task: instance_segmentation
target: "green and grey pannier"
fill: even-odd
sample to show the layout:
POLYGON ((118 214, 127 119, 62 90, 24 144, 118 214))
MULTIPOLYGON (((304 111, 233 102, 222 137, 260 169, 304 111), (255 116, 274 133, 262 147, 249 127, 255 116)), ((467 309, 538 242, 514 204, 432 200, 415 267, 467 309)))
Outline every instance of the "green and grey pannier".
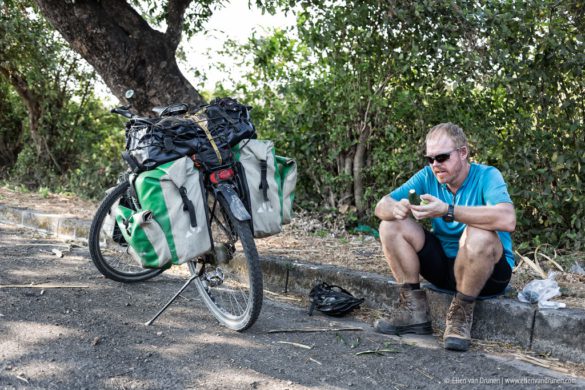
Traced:
POLYGON ((252 219, 254 237, 259 238, 270 236, 279 233, 283 224, 290 223, 297 176, 296 162, 292 159, 275 155, 274 142, 266 140, 258 140, 250 139, 242 141, 233 148, 235 160, 240 162, 243 169, 246 183, 248 188, 249 206, 252 219))
POLYGON ((281 203, 281 210, 282 224, 287 224, 291 222, 292 214, 292 209, 294 200, 297 177, 297 168, 296 161, 290 158, 276 155, 275 158, 281 181, 279 189, 279 196, 281 203))
POLYGON ((207 220, 207 210, 201 173, 194 167, 193 163, 187 156, 159 166, 154 169, 130 177, 130 181, 133 185, 140 205, 140 210, 134 211, 121 205, 117 206, 116 221, 130 247, 130 254, 146 268, 161 268, 173 264, 180 264, 197 257, 210 250, 211 243, 207 220))

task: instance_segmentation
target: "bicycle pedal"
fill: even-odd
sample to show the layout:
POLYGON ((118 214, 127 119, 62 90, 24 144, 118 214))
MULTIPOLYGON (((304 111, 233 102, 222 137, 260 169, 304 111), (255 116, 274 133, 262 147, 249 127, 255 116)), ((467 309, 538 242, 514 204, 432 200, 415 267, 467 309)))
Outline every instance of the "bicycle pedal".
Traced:
POLYGON ((210 287, 216 287, 222 284, 224 280, 224 275, 221 269, 220 268, 216 268, 215 270, 211 272, 207 272, 204 274, 204 278, 207 282, 210 287))

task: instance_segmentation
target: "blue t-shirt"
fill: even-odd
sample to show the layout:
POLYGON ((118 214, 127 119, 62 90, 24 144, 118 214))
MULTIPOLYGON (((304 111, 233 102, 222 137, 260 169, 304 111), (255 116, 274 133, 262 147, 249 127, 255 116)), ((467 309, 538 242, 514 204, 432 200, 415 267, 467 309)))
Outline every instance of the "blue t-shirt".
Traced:
MULTIPOLYGON (((403 185, 391 192, 390 196, 397 201, 408 197, 409 190, 414 189, 418 195, 429 194, 448 204, 453 204, 457 206, 476 206, 495 205, 499 203, 512 203, 507 190, 507 186, 499 170, 490 166, 472 163, 467 177, 454 196, 445 184, 440 184, 434 175, 430 166, 423 168, 412 177, 403 185)), ((441 218, 432 218, 432 231, 439 239, 447 256, 455 259, 459 246, 459 240, 464 230, 467 225, 460 222, 446 222, 441 218)), ((514 259, 510 232, 497 232, 502 243, 506 259, 512 268, 514 266, 514 259)))

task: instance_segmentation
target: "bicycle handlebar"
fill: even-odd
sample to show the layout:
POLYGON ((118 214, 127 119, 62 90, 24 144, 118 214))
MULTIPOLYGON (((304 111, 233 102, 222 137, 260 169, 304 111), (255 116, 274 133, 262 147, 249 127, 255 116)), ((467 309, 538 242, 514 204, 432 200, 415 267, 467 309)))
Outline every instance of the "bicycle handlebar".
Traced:
MULTIPOLYGON (((184 114, 189 110, 189 105, 182 103, 175 103, 165 107, 156 107, 152 110, 160 117, 171 116, 175 116, 184 114)), ((131 106, 129 105, 127 106, 122 106, 111 109, 110 113, 114 113, 125 117, 130 119, 138 117, 138 116, 130 111, 131 106)))
POLYGON ((116 107, 109 112, 121 115, 127 118, 131 118, 135 116, 132 112, 129 111, 130 106, 122 106, 120 107, 116 107))

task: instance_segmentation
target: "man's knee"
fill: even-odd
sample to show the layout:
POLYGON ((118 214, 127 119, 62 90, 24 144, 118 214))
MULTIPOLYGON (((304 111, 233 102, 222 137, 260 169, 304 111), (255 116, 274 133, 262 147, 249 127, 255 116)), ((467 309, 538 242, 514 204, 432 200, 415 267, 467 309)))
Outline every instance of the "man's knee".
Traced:
POLYGON ((410 229, 409 226, 409 222, 406 218, 405 220, 381 221, 379 228, 380 237, 382 242, 388 241, 388 242, 407 235, 410 229))
POLYGON ((463 250, 467 255, 470 260, 481 259, 496 261, 501 257, 503 249, 501 242, 496 232, 468 226, 465 230, 459 242, 460 250, 463 250))
POLYGON ((424 243, 424 231, 420 225, 408 218, 403 220, 381 221, 379 228, 380 239, 382 244, 386 247, 391 247, 394 242, 405 240, 417 251, 421 249, 424 243))
POLYGON ((381 221, 379 227, 379 231, 380 237, 383 241, 386 238, 393 238, 398 235, 399 235, 401 231, 400 224, 401 221, 395 220, 393 221, 381 221))

